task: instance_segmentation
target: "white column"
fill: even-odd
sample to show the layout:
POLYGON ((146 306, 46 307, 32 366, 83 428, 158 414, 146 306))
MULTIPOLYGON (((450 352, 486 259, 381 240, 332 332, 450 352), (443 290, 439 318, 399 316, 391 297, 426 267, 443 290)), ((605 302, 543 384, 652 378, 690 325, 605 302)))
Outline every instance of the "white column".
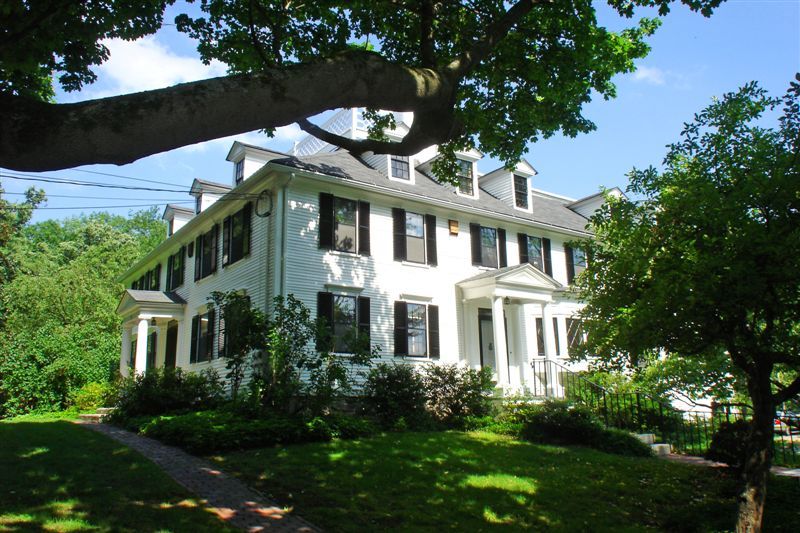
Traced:
POLYGON ((553 327, 553 319, 551 306, 548 304, 543 304, 542 309, 542 318, 545 354, 546 361, 545 366, 547 374, 547 394, 550 396, 560 397, 563 395, 558 382, 557 367, 552 363, 556 361, 556 351, 555 336, 557 332, 553 327))
POLYGON ((523 368, 523 376, 526 387, 533 387, 535 382, 535 378, 532 364, 536 355, 536 337, 535 322, 533 314, 533 304, 525 304, 520 307, 522 316, 520 322, 525 331, 525 336, 524 355, 520 360, 524 361, 523 368))
POLYGON ((148 319, 140 319, 137 328, 137 342, 134 367, 137 374, 142 374, 146 371, 147 355, 147 345, 148 323, 148 319))
POLYGON ((122 339, 121 354, 119 366, 120 374, 124 377, 128 377, 130 369, 129 368, 129 363, 131 355, 131 331, 129 326, 123 326, 122 331, 122 339))
POLYGON ((498 385, 509 385, 508 361, 506 339, 506 333, 504 316, 503 301, 502 297, 494 297, 492 307, 492 314, 496 367, 498 375, 498 385))

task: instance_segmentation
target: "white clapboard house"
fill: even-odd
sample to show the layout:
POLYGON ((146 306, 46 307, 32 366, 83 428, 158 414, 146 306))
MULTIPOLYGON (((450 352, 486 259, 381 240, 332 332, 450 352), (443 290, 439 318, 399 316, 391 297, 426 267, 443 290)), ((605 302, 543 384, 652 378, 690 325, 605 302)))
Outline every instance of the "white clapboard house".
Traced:
MULTIPOLYGON (((581 333, 574 317, 580 306, 569 285, 587 263, 583 251, 566 243, 588 239, 587 219, 604 201, 600 193, 577 201, 535 189, 536 170, 524 160, 512 171, 504 168, 481 174, 476 167, 482 156, 477 150, 459 154, 462 164, 458 186, 439 184, 429 172, 437 151, 431 148, 413 157, 374 155, 356 157, 309 136, 296 144, 291 155, 234 141, 227 158, 233 165, 230 185, 196 180, 191 187, 196 209, 168 205, 163 216, 168 224, 168 239, 122 275, 127 288, 117 309, 123 323, 120 369, 124 375, 164 366, 196 371, 214 367, 225 375, 219 312, 207 303, 211 291, 243 290, 254 304, 268 312, 274 296, 292 294, 332 325, 337 338, 354 326, 369 334, 372 345, 379 345, 382 360, 412 363, 456 363, 492 368, 499 387, 508 391, 531 387, 538 378, 531 363, 538 361, 565 361, 581 333)), ((358 111, 346 109, 335 114, 323 127, 342 135, 362 138, 367 133, 358 111)), ((393 136, 402 136, 407 129, 400 114, 393 136)))

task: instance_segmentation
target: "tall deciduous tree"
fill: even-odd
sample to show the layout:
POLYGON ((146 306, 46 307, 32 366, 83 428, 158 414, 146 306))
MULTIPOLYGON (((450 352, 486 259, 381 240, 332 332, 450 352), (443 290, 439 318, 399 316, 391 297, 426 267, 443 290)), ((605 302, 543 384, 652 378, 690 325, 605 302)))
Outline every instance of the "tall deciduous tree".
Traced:
POLYGON ((685 126, 680 142, 670 146, 661 173, 653 168, 631 171, 630 199, 613 200, 592 220, 598 238, 592 246, 592 261, 579 286, 587 304, 584 314, 588 331, 588 349, 608 361, 638 365, 654 357, 676 354, 686 358, 708 359, 725 353, 743 376, 753 409, 744 475, 745 485, 740 497, 737 531, 760 531, 773 442, 773 422, 776 406, 800 394, 800 132, 800 75, 783 100, 768 97, 754 82, 715 101, 685 126), (781 104, 784 112, 775 128, 764 126, 781 104))
MULTIPOLYGON (((634 60, 648 53, 644 39, 657 28, 658 19, 643 19, 629 29, 616 33, 598 25, 592 0, 471 0, 455 2, 428 0, 382 0, 291 2, 283 0, 200 0, 201 16, 177 15, 177 28, 195 38, 203 61, 219 60, 228 65, 231 75, 157 90, 71 104, 51 104, 50 74, 56 75, 64 89, 75 90, 96 78, 91 68, 109 57, 101 40, 111 38, 135 39, 154 32, 162 26, 164 11, 174 0, 116 1, 13 0, 0 11, 0 166, 24 170, 46 170, 92 163, 124 164, 148 155, 194 143, 257 129, 269 129, 296 122, 307 132, 358 154, 367 151, 407 155, 438 143, 453 167, 453 151, 476 142, 483 151, 513 165, 523 153, 527 143, 560 131, 571 136, 595 128, 580 112, 594 92, 604 98, 614 97, 613 75, 634 70, 634 60), (323 111, 343 107, 367 107, 376 133, 391 120, 379 118, 374 109, 416 112, 409 134, 400 143, 376 138, 354 141, 325 132, 306 119, 323 111)), ((632 17, 637 6, 654 7, 664 16, 677 1, 707 15, 724 0, 606 0, 621 16, 632 17)))

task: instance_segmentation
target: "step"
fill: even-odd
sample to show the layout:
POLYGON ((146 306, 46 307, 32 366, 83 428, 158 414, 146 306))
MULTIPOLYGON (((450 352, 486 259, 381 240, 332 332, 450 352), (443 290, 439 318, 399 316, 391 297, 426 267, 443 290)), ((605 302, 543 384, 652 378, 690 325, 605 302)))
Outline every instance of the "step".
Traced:
POLYGON ((636 435, 639 440, 646 444, 651 445, 655 444, 655 434, 651 433, 641 433, 643 434, 638 434, 636 435))
POLYGON ((107 415, 113 413, 115 409, 116 408, 110 407, 101 407, 96 410, 96 412, 103 415, 107 415))
POLYGON ((657 444, 651 444, 650 446, 655 456, 665 456, 671 454, 671 447, 669 444, 659 443, 657 444))
POLYGON ((79 415, 79 419, 83 421, 89 423, 102 423, 106 415, 101 414, 97 413, 83 413, 79 415))

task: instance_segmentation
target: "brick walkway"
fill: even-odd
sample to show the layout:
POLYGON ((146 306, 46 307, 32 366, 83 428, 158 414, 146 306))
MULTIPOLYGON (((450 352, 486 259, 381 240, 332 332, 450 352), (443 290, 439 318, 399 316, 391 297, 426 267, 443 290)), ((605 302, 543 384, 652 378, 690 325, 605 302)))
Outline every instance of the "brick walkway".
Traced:
POLYGON ((165 445, 159 442, 107 424, 82 424, 83 427, 99 432, 137 451, 157 465, 181 485, 201 498, 204 504, 230 525, 253 532, 264 531, 287 532, 317 532, 321 529, 296 516, 290 514, 240 481, 221 471, 209 462, 188 454, 177 448, 165 445))
MULTIPOLYGON (((670 454, 661 457, 670 461, 699 466, 713 467, 717 468, 726 466, 725 464, 708 460, 701 457, 695 456, 675 454, 670 454)), ((778 466, 773 466, 771 469, 771 473, 775 475, 800 478, 800 468, 789 468, 778 466)))

